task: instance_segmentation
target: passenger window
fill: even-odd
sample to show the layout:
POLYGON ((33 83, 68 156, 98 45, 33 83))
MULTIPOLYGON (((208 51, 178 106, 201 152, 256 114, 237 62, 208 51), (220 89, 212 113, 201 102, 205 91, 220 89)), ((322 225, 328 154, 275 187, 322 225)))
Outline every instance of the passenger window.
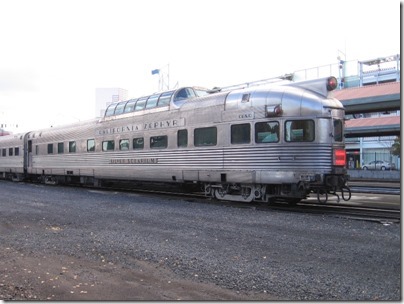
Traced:
POLYGON ((53 154, 53 144, 48 144, 47 151, 48 149, 48 154, 53 154))
POLYGON ((64 153, 64 143, 62 142, 63 143, 58 143, 58 154, 60 154, 64 153))
POLYGON ((182 130, 179 130, 177 134, 177 146, 180 147, 187 147, 188 143, 188 133, 186 129, 182 130))
POLYGON ((147 101, 146 108, 147 109, 153 108, 157 106, 157 102, 158 102, 159 95, 153 95, 149 97, 147 101))
POLYGON ((69 144, 69 153, 75 153, 76 151, 76 142, 74 141, 70 141, 69 144))
POLYGON ((258 143, 270 143, 279 142, 279 122, 273 121, 271 122, 259 122, 255 124, 255 142, 258 143))
POLYGON ((158 107, 166 106, 169 105, 170 100, 172 95, 173 95, 173 91, 169 92, 166 92, 162 94, 161 95, 158 102, 158 107))
POLYGON ((107 141, 103 141, 102 144, 102 149, 104 152, 107 151, 113 151, 115 147, 114 146, 114 140, 109 140, 107 141))
POLYGON ((146 101, 148 97, 141 97, 143 98, 139 98, 137 102, 135 107, 135 111, 143 110, 145 106, 146 101))
POLYGON ((334 140, 338 142, 342 142, 343 140, 343 124, 341 120, 334 120, 334 140))
POLYGON ((205 128, 199 128, 194 130, 194 145, 198 147, 201 146, 213 146, 217 144, 217 128, 215 127, 209 127, 205 128))
POLYGON ((14 155, 16 156, 19 156, 19 147, 15 147, 14 153, 15 151, 14 155))
POLYGON ((128 113, 134 111, 134 109, 136 102, 137 99, 131 99, 133 100, 129 100, 125 107, 124 112, 124 113, 128 113))
POLYGON ((9 148, 9 156, 13 156, 13 148, 9 148))
POLYGON ((144 149, 144 139, 143 137, 141 138, 134 138, 133 141, 133 149, 144 149))
POLYGON ((87 151, 90 152, 91 152, 95 151, 95 141, 94 139, 91 139, 87 140, 87 151))
POLYGON ((2 149, 2 156, 5 157, 6 157, 6 149, 2 149))
POLYGON ((113 115, 117 104, 111 104, 107 109, 105 115, 106 117, 111 116, 113 115))
POLYGON ((119 150, 129 150, 129 139, 121 139, 119 142, 119 150))
POLYGON ((250 143, 251 139, 250 130, 251 129, 250 124, 240 124, 236 125, 232 125, 231 128, 231 144, 246 144, 250 143))
POLYGON ((125 106, 127 102, 128 101, 123 101, 119 103, 118 103, 115 109, 114 114, 114 115, 118 115, 123 113, 125 106))
POLYGON ((150 148, 167 148, 168 142, 168 138, 165 134, 164 136, 155 136, 150 138, 150 148))
POLYGON ((296 121, 287 121, 285 124, 285 140, 288 142, 307 142, 314 141, 315 135, 314 125, 314 121, 310 120, 298 120, 296 121))

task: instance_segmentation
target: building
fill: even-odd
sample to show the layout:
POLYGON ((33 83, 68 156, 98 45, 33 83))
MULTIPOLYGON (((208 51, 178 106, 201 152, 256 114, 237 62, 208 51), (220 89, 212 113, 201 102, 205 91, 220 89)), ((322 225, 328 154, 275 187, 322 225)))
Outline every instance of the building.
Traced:
MULTIPOLYGON (((395 92, 389 92, 397 86, 387 85, 383 86, 383 84, 394 83, 400 83, 400 54, 361 61, 348 61, 340 60, 337 63, 298 71, 294 72, 294 80, 299 81, 329 76, 332 75, 338 78, 340 92, 335 93, 337 99, 343 100, 342 93, 348 93, 355 95, 353 91, 355 88, 368 87, 370 94, 366 96, 362 96, 363 100, 370 99, 376 99, 383 95, 388 95, 395 92)), ((370 162, 379 160, 393 163, 397 169, 400 169, 400 157, 391 154, 391 148, 397 136, 393 135, 384 135, 382 136, 374 136, 351 138, 346 138, 346 146, 348 165, 349 169, 359 169, 365 164, 370 162)), ((366 128, 382 129, 384 124, 393 120, 395 124, 400 121, 400 109, 390 110, 387 111, 374 109, 372 112, 349 114, 346 115, 349 126, 362 126, 366 128)), ((357 93, 366 91, 357 89, 357 93)), ((359 99, 360 96, 354 96, 359 99)))
POLYGON ((95 117, 103 117, 106 109, 111 103, 128 99, 128 92, 126 89, 118 88, 98 88, 96 89, 95 112, 95 117))

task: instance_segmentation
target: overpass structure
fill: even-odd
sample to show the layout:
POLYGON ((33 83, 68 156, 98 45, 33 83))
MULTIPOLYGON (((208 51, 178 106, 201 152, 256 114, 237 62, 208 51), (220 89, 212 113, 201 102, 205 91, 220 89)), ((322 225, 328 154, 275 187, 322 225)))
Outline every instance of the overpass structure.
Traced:
POLYGON ((380 136, 400 136, 400 116, 389 116, 387 117, 361 118, 362 119, 351 119, 346 121, 345 136, 347 138, 365 137, 380 136))
MULTIPOLYGON (((400 122, 398 116, 392 120, 372 118, 359 118, 361 117, 372 116, 367 113, 389 113, 389 111, 399 111, 401 107, 400 76, 401 58, 400 54, 390 56, 380 57, 368 60, 360 61, 355 60, 351 61, 342 60, 338 55, 338 63, 310 68, 302 70, 296 71, 292 74, 294 81, 301 81, 325 77, 332 75, 337 77, 339 84, 339 90, 333 91, 333 97, 340 100, 343 104, 345 108, 347 117, 354 117, 346 122, 345 137, 366 137, 395 136, 400 135, 400 122)), ((387 115, 380 114, 385 118, 387 115)))
POLYGON ((395 110, 399 110, 401 106, 400 86, 401 82, 392 82, 388 83, 367 86, 350 88, 334 91, 334 97, 342 102, 345 108, 346 114, 353 114, 377 112, 382 112, 395 110))
MULTIPOLYGON (((344 89, 335 91, 333 97, 341 101, 345 107, 346 115, 353 114, 353 118, 359 114, 377 112, 384 112, 401 110, 401 103, 400 82, 390 82, 381 84, 359 87, 344 89)), ((401 132, 400 120, 400 116, 388 116, 384 117, 379 117, 351 119, 346 121, 345 138, 356 137, 383 136, 400 136, 401 132)))

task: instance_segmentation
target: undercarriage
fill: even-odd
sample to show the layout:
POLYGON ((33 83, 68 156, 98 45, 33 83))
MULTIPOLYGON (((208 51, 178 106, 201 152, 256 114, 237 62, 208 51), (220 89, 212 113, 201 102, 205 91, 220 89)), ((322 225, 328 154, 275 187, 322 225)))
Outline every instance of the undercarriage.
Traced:
POLYGON ((265 185, 259 184, 254 184, 204 183, 202 189, 207 197, 212 197, 221 200, 245 202, 259 201, 264 202, 283 201, 291 204, 295 204, 308 197, 313 192, 316 196, 319 203, 327 203, 329 195, 337 196, 338 203, 341 197, 344 201, 348 201, 351 197, 351 192, 349 188, 346 184, 346 180, 344 176, 336 175, 327 175, 322 183, 299 182, 294 184, 269 184, 265 185))

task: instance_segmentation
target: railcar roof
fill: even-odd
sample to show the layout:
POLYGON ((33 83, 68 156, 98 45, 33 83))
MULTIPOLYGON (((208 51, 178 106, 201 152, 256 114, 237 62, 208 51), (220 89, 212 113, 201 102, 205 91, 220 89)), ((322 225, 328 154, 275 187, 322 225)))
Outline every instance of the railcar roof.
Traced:
MULTIPOLYGON (((246 105, 257 106, 267 99, 271 107, 273 102, 277 104, 282 103, 283 109, 289 108, 289 114, 300 112, 295 108, 308 108, 314 107, 321 112, 322 107, 317 109, 318 105, 322 104, 327 98, 330 91, 334 90, 337 85, 337 79, 333 76, 325 78, 317 79, 300 82, 295 82, 285 81, 268 84, 271 86, 259 86, 243 87, 236 89, 228 90, 224 90, 217 88, 210 90, 199 87, 184 87, 174 90, 167 91, 128 100, 113 103, 108 107, 102 120, 108 121, 122 115, 136 112, 144 113, 140 111, 155 109, 159 111, 182 108, 182 109, 206 107, 210 105, 215 105, 226 104, 226 109, 246 108, 246 105), (305 104, 297 104, 296 101, 304 100, 305 104)), ((342 108, 342 106, 336 104, 335 107, 342 108)))

